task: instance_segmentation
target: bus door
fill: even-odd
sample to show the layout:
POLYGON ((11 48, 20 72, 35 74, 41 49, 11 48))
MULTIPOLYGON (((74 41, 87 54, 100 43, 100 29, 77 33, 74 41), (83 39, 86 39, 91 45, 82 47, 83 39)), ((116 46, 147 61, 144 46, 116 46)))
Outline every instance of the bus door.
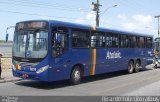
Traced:
POLYGON ((69 36, 68 31, 68 29, 64 27, 54 27, 52 30, 52 58, 53 56, 52 63, 53 61, 52 65, 53 63, 52 67, 55 68, 59 68, 56 70, 63 71, 64 71, 65 64, 67 67, 66 63, 67 65, 69 55, 67 54, 68 50, 68 44, 69 46, 68 39, 68 34, 69 36))

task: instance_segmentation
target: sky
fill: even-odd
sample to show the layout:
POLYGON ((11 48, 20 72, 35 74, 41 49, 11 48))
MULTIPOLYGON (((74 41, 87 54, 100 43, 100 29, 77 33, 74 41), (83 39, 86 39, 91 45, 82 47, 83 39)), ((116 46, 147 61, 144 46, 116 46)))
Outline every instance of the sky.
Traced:
MULTIPOLYGON (((91 8, 91 4, 92 2, 96 2, 96 0, 0 0, 0 40, 5 40, 6 32, 6 28, 10 26, 15 26, 16 23, 20 21, 31 20, 39 20, 43 19, 50 20, 55 20, 71 22, 75 23, 84 24, 95 26, 95 13, 91 8)), ((160 0, 99 0, 101 5, 100 10, 100 27, 102 27, 120 30, 133 32, 142 33, 149 35, 154 35, 154 37, 157 37, 158 21, 155 17, 155 16, 160 15, 160 0), (115 7, 112 6, 115 5, 119 5, 115 7)), ((9 33, 9 40, 13 40, 14 28, 7 29, 7 33, 9 33)))

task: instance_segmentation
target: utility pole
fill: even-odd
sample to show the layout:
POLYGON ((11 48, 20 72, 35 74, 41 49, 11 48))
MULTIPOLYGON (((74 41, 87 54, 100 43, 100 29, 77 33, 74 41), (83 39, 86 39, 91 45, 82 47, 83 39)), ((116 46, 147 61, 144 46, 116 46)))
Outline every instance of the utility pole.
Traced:
POLYGON ((158 36, 159 38, 160 30, 160 23, 159 25, 160 21, 159 23, 160 17, 160 15, 154 17, 158 19, 158 36))
POLYGON ((8 42, 9 33, 8 35, 7 31, 11 28, 15 28, 15 26, 10 26, 6 28, 6 40, 5 38, 6 42, 8 42))
POLYGON ((92 10, 96 12, 96 26, 99 27, 99 20, 100 22, 99 18, 100 19, 99 15, 100 11, 99 7, 103 5, 100 5, 99 0, 97 0, 97 3, 92 2, 92 10))

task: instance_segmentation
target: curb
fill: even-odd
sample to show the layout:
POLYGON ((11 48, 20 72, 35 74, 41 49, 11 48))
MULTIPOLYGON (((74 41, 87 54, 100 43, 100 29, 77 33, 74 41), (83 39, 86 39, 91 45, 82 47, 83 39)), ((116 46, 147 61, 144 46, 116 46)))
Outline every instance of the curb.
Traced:
POLYGON ((5 80, 0 80, 0 83, 11 82, 19 81, 23 79, 3 79, 5 80))

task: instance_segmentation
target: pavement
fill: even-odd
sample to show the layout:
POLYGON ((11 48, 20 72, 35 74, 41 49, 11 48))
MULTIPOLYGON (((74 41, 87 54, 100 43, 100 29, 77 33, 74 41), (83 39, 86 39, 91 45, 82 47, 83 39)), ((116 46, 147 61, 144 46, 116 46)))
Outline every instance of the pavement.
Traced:
POLYGON ((0 79, 0 83, 10 82, 17 81, 21 80, 21 78, 19 78, 13 77, 12 73, 12 69, 2 69, 2 74, 1 72, 2 76, 1 74, 2 79, 0 79))

